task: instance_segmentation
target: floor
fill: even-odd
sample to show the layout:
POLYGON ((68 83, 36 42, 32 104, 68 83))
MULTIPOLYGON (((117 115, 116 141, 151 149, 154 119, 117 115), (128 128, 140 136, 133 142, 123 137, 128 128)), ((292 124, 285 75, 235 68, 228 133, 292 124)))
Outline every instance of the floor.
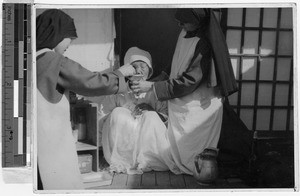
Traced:
MULTIPOLYGON (((198 184, 193 176, 189 175, 176 175, 169 171, 159 172, 156 171, 146 172, 140 175, 114 174, 112 182, 110 186, 95 187, 91 189, 219 189, 227 189, 237 188, 241 189, 250 187, 234 174, 234 172, 230 170, 222 168, 219 168, 219 177, 214 184, 206 185, 202 185, 198 184)), ((100 154, 99 169, 102 170, 108 170, 108 164, 100 154)))
MULTIPOLYGON (((249 183, 251 183, 251 179, 255 179, 255 177, 247 176, 241 176, 241 173, 245 173, 244 169, 239 170, 235 167, 225 168, 219 166, 219 173, 218 178, 213 184, 207 185, 201 185, 197 183, 193 176, 187 175, 176 175, 168 171, 162 172, 146 172, 140 175, 113 174, 113 179, 111 184, 107 186, 96 187, 90 188, 93 190, 98 190, 105 189, 103 190, 140 189, 165 189, 177 190, 182 189, 187 190, 195 189, 193 190, 202 189, 227 189, 231 191, 234 190, 244 190, 256 188, 253 186, 249 186, 249 183), (242 179, 249 181, 246 184, 242 179)), ((3 182, 6 184, 32 184, 33 180, 32 173, 32 168, 29 166, 25 167, 15 168, 2 168, 2 172, 0 172, 0 176, 2 175, 3 182)), ((280 173, 281 176, 280 179, 275 177, 275 181, 270 179, 270 184, 266 187, 281 188, 294 187, 294 181, 287 178, 283 178, 289 176, 293 177, 292 172, 290 176, 285 173, 290 169, 281 165, 280 166, 279 168, 273 166, 274 171, 284 171, 284 173, 280 173)), ((107 170, 108 164, 105 164, 101 161, 104 164, 99 166, 99 170, 107 170)))
MULTIPOLYGON (((233 174, 234 172, 230 171, 224 172, 220 167, 219 177, 214 184, 208 185, 203 185, 197 184, 196 180, 192 176, 188 175, 176 175, 168 171, 164 172, 147 172, 141 175, 114 174, 112 182, 110 186, 95 187, 91 189, 95 189, 157 189, 215 189, 246 188, 250 188, 239 178, 233 174)), ((32 169, 30 166, 30 162, 28 162, 26 167, 2 168, 2 178, 5 184, 18 184, 31 183, 33 182, 32 173, 32 169)), ((99 168, 101 170, 108 170, 108 165, 101 153, 100 155, 99 168)), ((30 160, 30 156, 28 153, 28 161, 30 160)))
POLYGON ((210 185, 201 185, 197 183, 193 176, 187 175, 176 175, 168 171, 164 172, 157 172, 151 171, 153 172, 147 172, 141 175, 114 174, 113 180, 111 186, 96 187, 91 189, 216 189, 221 188, 219 189, 246 188, 251 188, 245 184, 241 179, 237 178, 226 178, 228 179, 221 178, 217 179, 215 183, 210 185))
MULTIPOLYGON (((251 188, 238 177, 232 171, 226 170, 225 171, 219 168, 219 177, 214 184, 207 185, 201 185, 197 183, 193 176, 187 175, 176 175, 168 171, 162 172, 155 172, 153 171, 144 173, 139 175, 114 174, 112 182, 110 186, 93 187, 92 189, 154 189, 220 189, 244 189, 251 188)), ((9 184, 18 184, 31 183, 33 182, 32 173, 32 168, 29 166, 25 167, 15 168, 2 168, 2 176, 4 183, 9 184)), ((99 169, 102 170, 106 170, 109 166, 101 155, 99 169)), ((30 160, 29 156, 27 160, 30 160)))
MULTIPOLYGON (((114 174, 112 182, 110 186, 95 187, 90 189, 232 189, 236 188, 239 189, 252 188, 245 184, 242 180, 236 177, 225 178, 221 177, 217 179, 215 183, 210 185, 201 185, 197 183, 193 176, 187 175, 176 175, 168 171, 162 172, 153 172, 147 172, 143 174, 139 175, 114 174)), ((2 168, 3 181, 7 184, 17 184, 32 183, 32 169, 29 167, 22 168, 2 168)))

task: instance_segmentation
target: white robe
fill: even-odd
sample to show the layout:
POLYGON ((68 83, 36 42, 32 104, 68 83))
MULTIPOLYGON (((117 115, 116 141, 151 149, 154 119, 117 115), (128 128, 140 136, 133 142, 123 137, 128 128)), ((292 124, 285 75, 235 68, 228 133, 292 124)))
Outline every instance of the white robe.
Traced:
MULTIPOLYGON (((223 108, 221 96, 220 98, 215 88, 208 88, 205 84, 200 86, 192 93, 182 97, 169 100, 168 105, 169 120, 168 123, 168 136, 171 146, 172 156, 176 164, 183 173, 192 174, 194 170, 194 157, 208 147, 217 147, 221 129, 223 108)), ((187 38, 189 39, 183 38, 186 32, 183 29, 179 36, 175 52, 173 58, 170 78, 176 78, 182 74, 187 68, 193 56, 196 45, 199 40, 199 37, 187 38)))
POLYGON ((167 133, 167 128, 155 111, 146 111, 141 115, 134 118, 131 113, 134 108, 128 107, 133 101, 133 104, 146 103, 150 105, 158 112, 163 111, 166 107, 165 102, 154 101, 156 100, 153 93, 149 92, 143 97, 136 100, 132 94, 118 95, 108 96, 110 103, 104 104, 107 106, 115 106, 104 123, 102 131, 102 144, 105 158, 110 165, 110 171, 121 172, 129 174, 140 174, 144 172, 153 170, 158 171, 172 170, 175 174, 179 171, 172 158, 167 133))

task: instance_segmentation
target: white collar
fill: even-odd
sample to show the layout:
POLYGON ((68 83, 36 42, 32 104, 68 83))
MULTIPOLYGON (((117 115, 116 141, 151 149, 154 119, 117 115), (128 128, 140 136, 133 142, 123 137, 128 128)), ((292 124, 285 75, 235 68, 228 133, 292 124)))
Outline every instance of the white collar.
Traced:
POLYGON ((46 52, 52 51, 54 51, 48 48, 44 48, 36 52, 36 56, 38 56, 46 52))

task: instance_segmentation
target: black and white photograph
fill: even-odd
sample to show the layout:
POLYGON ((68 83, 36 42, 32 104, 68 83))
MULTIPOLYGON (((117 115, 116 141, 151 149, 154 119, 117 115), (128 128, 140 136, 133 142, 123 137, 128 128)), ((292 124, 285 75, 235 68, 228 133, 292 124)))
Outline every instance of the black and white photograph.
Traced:
MULTIPOLYGON (((33 193, 135 193, 168 191, 173 192, 205 192, 272 191, 277 190, 293 192, 299 192, 299 157, 297 113, 296 24, 296 7, 294 3, 276 4, 208 4, 144 5, 84 5, 36 4, 20 7, 14 5, 15 18, 24 15, 23 27, 29 29, 18 46, 25 49, 22 66, 15 60, 20 74, 14 70, 12 84, 22 90, 23 95, 14 89, 14 96, 23 97, 19 105, 24 105, 22 110, 14 111, 13 132, 5 123, 2 151, 11 143, 14 157, 11 164, 5 159, 6 153, 2 153, 2 166, 8 180, 11 168, 29 166, 33 193), (31 32, 30 43, 25 39, 31 32), (25 8, 26 14, 17 10, 25 8)), ((4 36, 5 52, 9 49, 9 36, 4 36)), ((4 23, 9 31, 7 6, 4 23)), ((18 38, 19 31, 15 30, 14 43, 18 38)), ((14 49, 14 55, 20 55, 21 51, 14 49)), ((5 74, 11 70, 4 64, 5 74)), ((3 75, 5 84, 11 83, 3 75)), ((4 90, 10 93, 8 84, 4 90)), ((3 107, 8 110, 4 102, 3 107)))

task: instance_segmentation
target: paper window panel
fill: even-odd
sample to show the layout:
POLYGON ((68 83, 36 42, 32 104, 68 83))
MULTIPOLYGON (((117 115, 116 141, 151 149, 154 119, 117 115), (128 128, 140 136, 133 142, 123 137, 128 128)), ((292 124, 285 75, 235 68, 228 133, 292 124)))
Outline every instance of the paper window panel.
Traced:
POLYGON ((245 38, 244 42, 243 53, 248 54, 257 54, 258 42, 258 35, 259 35, 258 31, 248 30, 246 30, 245 33, 245 38))
POLYGON ((274 64, 274 58, 262 58, 260 62, 260 74, 259 76, 260 80, 273 80, 274 64))
POLYGON ((240 118, 250 131, 251 129, 252 131, 253 125, 253 110, 251 109, 241 109, 240 112, 240 118))
POLYGON ((270 109, 258 109, 257 112, 256 129, 257 130, 269 130, 270 115, 271 113, 270 109))
POLYGON ((244 83, 242 84, 241 101, 241 105, 252 105, 254 104, 255 90, 255 84, 244 83))
POLYGON ((272 95, 272 85, 270 84, 259 84, 258 99, 257 105, 258 103, 258 105, 269 106, 271 105, 272 95))
POLYGON ((243 9, 241 8, 231 8, 229 9, 228 10, 228 14, 227 25, 230 26, 242 26, 242 21, 243 9))
POLYGON ((293 26, 292 8, 282 8, 281 13, 281 15, 280 28, 292 28, 293 26))
POLYGON ((263 23, 263 27, 268 28, 276 28, 277 26, 277 22, 278 8, 265 8, 264 11, 263 23))
POLYGON ((246 17, 245 26, 248 27, 259 27, 260 15, 260 8, 247 8, 246 11, 246 17))
POLYGON ((275 100, 275 105, 278 106, 287 106, 288 104, 288 96, 289 88, 288 84, 278 84, 276 85, 275 100))
POLYGON ((239 79, 240 62, 239 58, 231 57, 231 62, 234 74, 236 79, 239 79))
POLYGON ((280 81, 289 81, 290 79, 291 59, 289 58, 278 58, 277 67, 277 80, 280 81))
POLYGON ((262 42, 260 48, 260 54, 264 55, 268 55, 275 54, 276 42, 276 32, 274 31, 263 31, 262 34, 262 42))
POLYGON ((256 77, 257 62, 257 58, 245 58, 245 56, 242 60, 242 68, 243 80, 254 80, 256 77))
POLYGON ((228 30, 226 36, 227 36, 226 41, 227 41, 228 49, 230 54, 236 54, 240 53, 241 41, 241 31, 239 30, 228 30))
POLYGON ((281 55, 293 55, 293 34, 294 33, 290 32, 281 31, 279 34, 279 39, 278 50, 278 54, 281 55))
POLYGON ((273 124, 273 128, 274 132, 276 130, 285 130, 286 128, 287 114, 287 110, 281 109, 275 109, 274 112, 273 124))

